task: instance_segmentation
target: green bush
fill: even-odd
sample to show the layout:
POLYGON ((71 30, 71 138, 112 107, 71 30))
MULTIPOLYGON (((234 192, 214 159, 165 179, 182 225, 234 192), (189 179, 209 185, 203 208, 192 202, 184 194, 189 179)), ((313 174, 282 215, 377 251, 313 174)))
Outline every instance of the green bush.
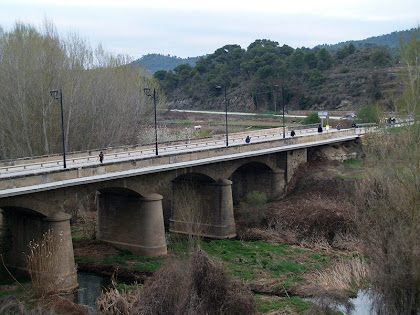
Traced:
POLYGON ((380 119, 383 115, 382 113, 382 109, 377 105, 369 105, 362 108, 358 111, 357 110, 357 115, 359 122, 364 123, 379 123, 380 119))
POLYGON ((315 124, 321 123, 321 120, 317 113, 313 113, 309 115, 302 120, 302 124, 304 125, 315 124))
POLYGON ((240 223, 246 226, 256 226, 260 224, 265 215, 265 211, 267 206, 267 198, 265 194, 261 192, 256 191, 252 191, 246 195, 244 202, 240 202, 240 206, 238 212, 238 219, 240 223))

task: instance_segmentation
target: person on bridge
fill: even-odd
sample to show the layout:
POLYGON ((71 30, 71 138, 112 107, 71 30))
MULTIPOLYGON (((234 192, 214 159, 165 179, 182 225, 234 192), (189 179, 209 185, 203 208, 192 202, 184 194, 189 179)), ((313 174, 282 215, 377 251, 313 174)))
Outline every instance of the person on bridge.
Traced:
POLYGON ((99 155, 100 164, 101 163, 103 163, 104 155, 102 151, 101 151, 99 155))
POLYGON ((295 132, 293 129, 291 132, 291 137, 294 137, 296 133, 295 132))
POLYGON ((341 127, 340 123, 339 123, 336 128, 338 130, 342 129, 341 128, 341 127))
POLYGON ((248 135, 245 140, 246 143, 250 143, 250 139, 251 139, 248 135))
POLYGON ((321 133, 323 132, 322 126, 320 124, 318 127, 318 132, 321 133))

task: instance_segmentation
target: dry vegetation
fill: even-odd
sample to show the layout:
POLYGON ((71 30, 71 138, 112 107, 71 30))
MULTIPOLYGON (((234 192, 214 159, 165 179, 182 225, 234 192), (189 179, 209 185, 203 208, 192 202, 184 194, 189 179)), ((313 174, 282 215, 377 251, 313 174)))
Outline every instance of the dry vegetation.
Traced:
POLYGON ((357 250, 357 244, 355 237, 354 213, 355 209, 348 201, 349 196, 347 194, 354 186, 354 176, 362 169, 356 170, 337 162, 328 162, 318 163, 314 162, 302 166, 294 182, 294 187, 284 199, 269 204, 265 214, 263 225, 258 228, 248 228, 242 225, 238 226, 239 237, 244 240, 262 240, 279 243, 298 244, 306 247, 321 246, 353 250, 357 250))
POLYGON ((128 293, 119 291, 115 287, 106 292, 98 299, 97 304, 100 311, 105 314, 182 314, 257 314, 256 304, 252 294, 248 287, 244 285, 227 272, 225 267, 218 261, 209 257, 205 252, 198 250, 192 254, 189 261, 179 260, 171 260, 164 266, 157 271, 140 291, 137 287, 128 293))

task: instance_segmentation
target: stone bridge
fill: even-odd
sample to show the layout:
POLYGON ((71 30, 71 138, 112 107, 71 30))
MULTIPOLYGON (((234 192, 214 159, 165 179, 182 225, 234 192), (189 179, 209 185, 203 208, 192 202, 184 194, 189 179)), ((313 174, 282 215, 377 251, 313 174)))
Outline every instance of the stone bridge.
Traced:
POLYGON ((19 269, 27 268, 23 253, 28 253, 28 244, 32 239, 39 240, 43 233, 51 229, 56 237, 61 240, 61 270, 59 276, 65 280, 62 286, 65 290, 75 288, 77 284, 70 228, 70 221, 84 205, 89 204, 97 209, 98 239, 111 243, 117 247, 127 249, 138 255, 154 256, 166 254, 165 228, 174 233, 193 234, 213 238, 231 238, 235 236, 234 206, 248 193, 255 190, 265 193, 272 200, 280 198, 298 166, 306 161, 314 151, 329 150, 330 157, 344 159, 343 150, 337 150, 358 139, 363 130, 350 129, 327 133, 312 133, 283 139, 280 134, 253 140, 249 145, 242 141, 229 147, 206 145, 181 148, 173 152, 164 153, 158 156, 150 155, 127 155, 106 159, 104 164, 88 161, 72 165, 68 169, 42 167, 16 172, 5 172, 0 174, 0 206, 3 216, 3 241, 6 246, 5 258, 9 266, 19 269))

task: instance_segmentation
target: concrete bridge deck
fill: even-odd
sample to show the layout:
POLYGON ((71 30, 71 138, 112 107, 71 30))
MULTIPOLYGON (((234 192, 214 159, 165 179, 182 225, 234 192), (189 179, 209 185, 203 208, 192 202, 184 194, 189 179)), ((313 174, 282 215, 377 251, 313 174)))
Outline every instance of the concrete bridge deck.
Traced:
POLYGON ((102 165, 96 161, 97 157, 88 156, 74 158, 65 170, 58 165, 52 166, 56 161, 44 161, 21 165, 5 166, 0 168, 0 198, 1 198, 71 186, 141 175, 175 169, 208 164, 254 156, 317 146, 352 140, 369 131, 363 128, 325 131, 321 133, 312 130, 303 130, 294 137, 287 136, 283 139, 282 128, 275 128, 266 133, 261 132, 232 134, 230 145, 226 147, 224 140, 200 140, 184 144, 171 145, 160 148, 160 154, 156 156, 153 149, 144 149, 108 154, 102 165), (244 141, 245 135, 251 135, 251 143, 247 144, 244 141))

